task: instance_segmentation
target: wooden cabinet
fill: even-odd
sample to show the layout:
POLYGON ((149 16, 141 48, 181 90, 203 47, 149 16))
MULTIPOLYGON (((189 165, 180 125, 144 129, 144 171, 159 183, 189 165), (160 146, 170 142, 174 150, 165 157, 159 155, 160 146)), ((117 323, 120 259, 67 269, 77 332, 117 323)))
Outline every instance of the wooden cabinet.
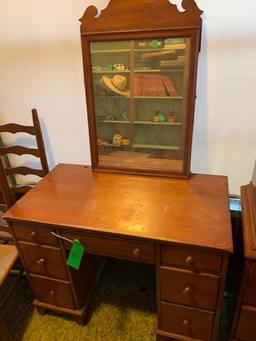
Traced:
MULTIPOLYGON (((256 186, 252 181, 250 184, 241 187, 242 218, 242 219, 244 250, 245 263, 243 275, 237 307, 230 339, 236 341, 254 341, 256 333, 256 258, 256 186)), ((256 173, 254 172, 254 178, 256 173)))
POLYGON ((99 170, 172 176, 188 177, 190 172, 191 143, 194 112, 197 62, 200 44, 201 24, 201 12, 193 0, 185 3, 185 11, 180 13, 176 6, 165 0, 156 1, 134 0, 123 2, 111 0, 107 8, 96 18, 91 7, 87 9, 81 21, 81 35, 83 51, 84 70, 92 161, 93 168, 99 170))

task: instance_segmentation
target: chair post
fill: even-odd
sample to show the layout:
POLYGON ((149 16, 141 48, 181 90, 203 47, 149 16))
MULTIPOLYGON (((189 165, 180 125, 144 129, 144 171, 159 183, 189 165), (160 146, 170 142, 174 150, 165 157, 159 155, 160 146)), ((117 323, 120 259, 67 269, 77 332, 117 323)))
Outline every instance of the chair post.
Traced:
POLYGON ((0 155, 0 186, 1 190, 5 203, 7 206, 7 208, 10 208, 15 202, 15 201, 10 190, 4 167, 0 155))
POLYGON ((32 114, 33 124, 35 128, 36 134, 36 138, 39 152, 42 166, 45 176, 49 171, 49 169, 46 154, 43 139, 40 124, 38 117, 37 111, 34 107, 32 110, 32 114))

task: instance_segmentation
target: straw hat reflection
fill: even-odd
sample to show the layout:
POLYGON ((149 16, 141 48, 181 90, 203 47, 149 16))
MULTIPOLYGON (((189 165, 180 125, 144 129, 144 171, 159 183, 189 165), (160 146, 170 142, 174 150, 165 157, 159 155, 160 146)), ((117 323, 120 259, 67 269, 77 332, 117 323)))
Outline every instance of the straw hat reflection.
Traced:
POLYGON ((130 90, 126 90, 127 84, 127 79, 125 76, 121 75, 114 75, 112 78, 105 76, 102 77, 100 82, 106 87, 110 90, 120 95, 126 96, 130 96, 130 90))

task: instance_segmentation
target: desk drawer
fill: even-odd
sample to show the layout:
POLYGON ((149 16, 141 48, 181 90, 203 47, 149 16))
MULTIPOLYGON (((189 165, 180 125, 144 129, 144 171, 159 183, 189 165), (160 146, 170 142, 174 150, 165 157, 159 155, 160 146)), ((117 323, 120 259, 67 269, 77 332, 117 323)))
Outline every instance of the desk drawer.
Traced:
POLYGON ((244 299, 244 303, 249 305, 253 305, 256 306, 256 289, 255 291, 256 285, 256 264, 254 263, 253 263, 250 270, 249 277, 246 288, 244 299))
POLYGON ((255 341, 256 329, 256 308, 254 307, 247 306, 243 306, 241 312, 237 329, 236 334, 236 338, 237 340, 250 341, 255 341))
POLYGON ((191 272, 192 271, 174 269, 161 267, 160 273, 161 275, 161 299, 176 303, 181 304, 192 306, 203 309, 214 310, 217 302, 218 291, 219 277, 214 275, 203 274, 199 274, 191 272))
POLYGON ((61 279, 66 279, 67 277, 66 270, 66 266, 63 259, 60 249, 55 247, 32 244, 24 242, 18 242, 21 249, 23 258, 25 262, 26 266, 31 273, 44 275, 49 277, 53 277, 61 279))
POLYGON ((28 241, 40 244, 45 244, 54 246, 58 246, 58 240, 52 235, 51 234, 51 229, 47 230, 37 226, 31 227, 30 225, 22 224, 18 224, 14 223, 13 225, 16 238, 20 240, 28 241))
POLYGON ((172 304, 161 302, 162 328, 164 330, 168 332, 184 336, 191 338, 203 340, 208 341, 211 337, 211 333, 213 318, 213 313, 205 311, 195 309, 172 304))
POLYGON ((67 282, 59 280, 55 280, 48 278, 34 275, 30 275, 29 277, 32 288, 34 293, 39 301, 50 304, 60 307, 63 307, 71 309, 75 309, 75 305, 73 299, 71 288, 70 284, 67 282))
POLYGON ((218 273, 221 271, 222 261, 222 256, 218 254, 196 251, 191 249, 171 247, 170 246, 162 245, 161 248, 161 265, 171 266, 184 267, 196 271, 208 271, 218 273))
MULTIPOLYGON (((155 263, 155 249, 153 243, 141 242, 136 241, 129 239, 113 238, 100 236, 96 237, 83 234, 80 234, 65 232, 61 235, 71 240, 78 239, 85 247, 86 252, 94 254, 133 260, 137 260, 142 262, 151 263, 155 263)), ((70 247, 70 243, 64 242, 65 245, 70 247)))

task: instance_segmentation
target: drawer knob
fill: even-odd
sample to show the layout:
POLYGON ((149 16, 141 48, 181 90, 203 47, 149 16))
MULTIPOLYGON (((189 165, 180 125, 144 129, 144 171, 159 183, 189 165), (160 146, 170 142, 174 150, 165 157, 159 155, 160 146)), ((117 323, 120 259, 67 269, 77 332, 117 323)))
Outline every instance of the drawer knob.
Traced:
POLYGON ((191 266, 192 265, 194 261, 192 256, 188 256, 185 260, 185 262, 186 264, 191 266))
POLYGON ((132 252, 133 255, 137 258, 140 256, 141 252, 139 248, 135 248, 132 252))
POLYGON ((55 290, 50 290, 50 295, 53 296, 55 295, 55 290))
POLYGON ((186 319, 184 319, 182 323, 184 327, 187 327, 189 325, 189 321, 186 319))
POLYGON ((37 260, 37 264, 40 265, 41 265, 45 264, 46 260, 44 258, 40 258, 42 259, 37 260))
POLYGON ((33 231, 29 233, 29 235, 31 239, 35 239, 36 235, 36 233, 37 232, 33 231))
POLYGON ((191 294, 191 287, 190 286, 186 286, 183 291, 184 296, 185 295, 187 295, 191 294))

